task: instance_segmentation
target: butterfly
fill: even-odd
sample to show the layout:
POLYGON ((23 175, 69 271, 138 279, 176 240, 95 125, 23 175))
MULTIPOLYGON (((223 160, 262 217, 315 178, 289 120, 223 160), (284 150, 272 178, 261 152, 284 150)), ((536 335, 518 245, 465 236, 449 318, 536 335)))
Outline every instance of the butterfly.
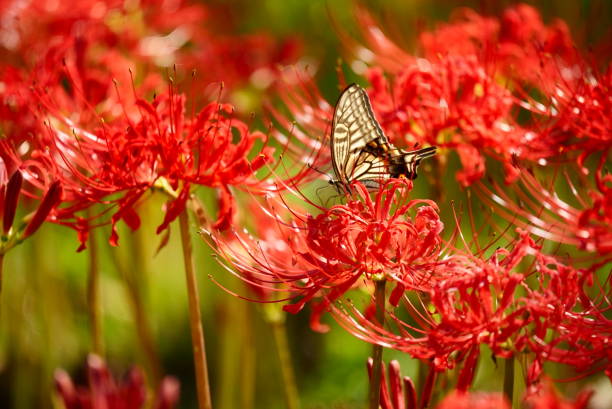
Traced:
POLYGON ((369 98, 365 90, 356 84, 350 84, 341 94, 335 107, 330 140, 331 154, 333 169, 337 179, 329 182, 341 190, 350 193, 350 184, 354 181, 358 181, 364 184, 368 189, 377 188, 382 180, 389 178, 399 178, 404 177, 412 180, 417 177, 417 168, 421 160, 433 156, 436 152, 436 147, 429 147, 412 151, 407 151, 397 148, 389 142, 382 129, 374 116, 369 98))

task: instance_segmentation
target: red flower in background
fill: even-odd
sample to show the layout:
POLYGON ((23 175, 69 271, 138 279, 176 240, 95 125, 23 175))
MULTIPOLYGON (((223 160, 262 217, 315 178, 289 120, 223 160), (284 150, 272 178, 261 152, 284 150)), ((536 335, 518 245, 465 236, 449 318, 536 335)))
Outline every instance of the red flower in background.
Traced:
POLYGON ((49 49, 76 41, 77 47, 81 49, 82 63, 105 60, 112 65, 114 59, 129 56, 132 69, 152 63, 162 67, 170 67, 175 64, 186 71, 197 70, 206 82, 223 81, 229 86, 244 84, 251 80, 250 76, 259 69, 267 69, 274 75, 277 64, 288 64, 294 62, 298 55, 300 47, 298 40, 291 39, 279 45, 268 34, 236 35, 234 27, 227 27, 223 30, 213 23, 220 11, 197 2, 180 0, 171 2, 148 0, 132 3, 117 0, 103 1, 81 1, 77 5, 46 0, 38 2, 10 0, 1 5, 2 24, 0 28, 0 55, 4 61, 17 65, 37 63, 39 57, 46 54, 49 49))
POLYGON ((419 40, 423 57, 405 52, 384 34, 373 18, 362 10, 359 14, 365 45, 348 39, 346 43, 361 66, 370 68, 367 74, 372 86, 369 92, 374 110, 389 138, 398 146, 411 146, 415 143, 427 143, 457 151, 463 167, 456 177, 464 185, 472 184, 485 174, 485 157, 489 156, 503 164, 508 182, 515 179, 518 173, 513 165, 515 157, 544 165, 549 159, 578 160, 579 165, 589 155, 610 147, 609 105, 611 101, 609 69, 602 69, 576 52, 566 24, 558 20, 547 26, 533 7, 521 4, 506 10, 500 18, 482 16, 468 9, 459 10, 451 22, 421 34, 419 40))
POLYGON ((395 144, 411 147, 415 144, 432 145, 457 150, 464 169, 457 174, 457 179, 464 185, 468 185, 481 178, 485 171, 485 163, 482 152, 488 151, 504 163, 510 162, 512 155, 519 151, 521 146, 527 142, 527 132, 516 124, 511 115, 514 99, 510 91, 497 84, 475 57, 450 56, 429 60, 420 59, 399 72, 390 85, 380 69, 373 69, 367 74, 372 86, 369 92, 373 108, 379 115, 381 125, 395 144))
POLYGON ((55 219, 55 207, 61 202, 62 196, 62 187, 58 181, 51 183, 47 191, 43 193, 41 197, 34 196, 39 202, 36 210, 24 217, 22 222, 15 223, 15 219, 19 203, 23 181, 22 171, 16 169, 9 179, 7 176, 7 170, 0 156, 0 218, 2 221, 2 230, 0 246, 0 258, 10 249, 35 233, 46 219, 55 219))
POLYGON ((433 31, 424 31, 418 38, 426 58, 434 58, 439 55, 474 55, 488 67, 498 70, 495 74, 499 74, 513 81, 539 83, 548 79, 546 74, 555 73, 559 65, 570 67, 577 60, 577 55, 572 37, 566 24, 562 20, 556 19, 549 25, 545 25, 537 9, 527 4, 518 4, 506 9, 499 18, 483 16, 467 8, 455 10, 450 23, 438 24, 433 31))
POLYGON ((98 117, 98 123, 81 125, 74 122, 42 94, 48 127, 45 133, 41 133, 31 155, 38 168, 32 170, 34 180, 39 169, 45 169, 60 178, 64 187, 66 206, 62 207, 57 216, 60 222, 70 225, 80 231, 83 243, 90 223, 101 223, 105 220, 96 220, 111 210, 113 230, 110 242, 116 244, 117 238, 115 224, 122 219, 134 230, 141 223, 134 209, 147 191, 152 188, 161 188, 175 197, 168 203, 165 219, 157 231, 162 231, 184 209, 193 185, 200 185, 218 189, 220 194, 219 213, 215 227, 225 229, 229 227, 234 213, 234 206, 230 186, 254 190, 265 189, 262 182, 254 178, 255 172, 272 160, 273 149, 264 145, 254 153, 254 143, 267 139, 262 133, 250 131, 245 123, 233 117, 233 109, 229 104, 211 103, 195 115, 186 113, 185 97, 171 92, 156 97, 152 104, 140 98, 126 111, 139 113, 133 116, 125 114, 117 118, 104 120, 98 117), (84 221, 77 214, 95 203, 105 203, 105 209, 91 220, 84 221))
POLYGON ((589 402, 593 394, 593 392, 589 390, 583 390, 577 395, 574 402, 559 396, 550 384, 546 384, 541 390, 534 394, 525 396, 525 406, 531 409, 586 409, 590 407, 589 402))
MULTIPOLYGON (((57 220, 76 228, 83 244, 90 227, 108 220, 82 217, 78 212, 100 202, 117 206, 112 212, 113 233, 110 242, 117 243, 115 223, 122 219, 132 228, 138 227, 139 220, 134 208, 146 190, 162 183, 177 198, 170 203, 161 230, 181 211, 189 195, 189 184, 200 184, 218 189, 220 210, 216 227, 228 228, 235 208, 229 186, 239 185, 252 189, 274 190, 253 179, 255 172, 272 160, 272 149, 266 146, 253 153, 254 144, 266 138, 260 133, 248 131, 244 122, 233 118, 233 107, 219 103, 203 105, 201 98, 190 98, 190 115, 185 107, 185 97, 175 95, 155 66, 179 65, 175 73, 197 71, 198 81, 224 81, 225 87, 247 84, 256 70, 268 70, 267 77, 274 77, 278 65, 293 61, 297 44, 291 41, 281 46, 265 34, 236 36, 220 33, 209 24, 216 11, 196 3, 148 1, 133 5, 121 2, 82 2, 76 7, 49 1, 35 3, 12 1, 0 7, 3 63, 0 67, 0 119, 5 136, 0 155, 9 169, 23 168, 25 176, 24 193, 32 196, 34 191, 46 190, 54 178, 61 178, 67 203, 57 214, 57 220), (158 95, 152 105, 135 95, 158 95)), ((110 214, 108 206, 99 216, 110 214)))
POLYGON ((590 263, 602 265, 609 259, 612 248, 612 204, 611 200, 612 176, 605 175, 602 168, 607 157, 607 150, 601 154, 599 168, 594 172, 595 185, 575 167, 565 171, 563 175, 550 177, 546 175, 537 177, 529 170, 517 170, 520 174, 516 183, 509 187, 493 182, 489 185, 481 183, 475 185, 478 196, 484 203, 494 208, 496 213, 514 225, 518 226, 543 239, 565 244, 590 253, 590 263), (562 197, 562 189, 572 192, 568 198, 562 197))
MULTIPOLYGON (((381 382, 380 405, 382 409, 413 409, 429 407, 433 384, 428 384, 421 388, 422 390, 421 396, 417 396, 416 389, 412 380, 407 376, 401 377, 399 362, 394 360, 389 363, 388 368, 388 383, 386 379, 387 377, 383 367, 381 382)), ((511 407, 507 400, 502 394, 496 393, 454 391, 447 395, 440 403, 435 406, 436 409, 510 409, 511 407)), ((368 359, 368 374, 371 383, 372 381, 372 359, 368 359)), ((552 405, 549 409, 553 409, 552 405)))
MULTIPOLYGON (((497 249, 490 258, 484 258, 482 252, 471 256, 448 246, 437 262, 433 263, 429 287, 415 288, 416 292, 404 295, 400 311, 388 310, 389 321, 387 327, 383 327, 369 319, 350 303, 334 307, 334 316, 343 327, 361 339, 405 352, 416 358, 430 360, 435 370, 442 371, 463 363, 458 389, 464 390, 471 384, 482 344, 487 344, 495 356, 506 358, 522 351, 529 351, 535 354, 537 362, 551 361, 566 364, 585 374, 611 367, 609 349, 605 345, 611 338, 610 323, 603 315, 610 307, 605 297, 606 289, 590 288, 593 274, 563 264, 553 257, 542 254, 540 248, 523 232, 519 239, 506 249, 497 249), (599 300, 588 296, 593 290, 600 290, 599 300), (535 279, 540 285, 530 284, 535 279), (411 315, 407 320, 404 311, 411 315)), ((540 376, 539 372, 533 376, 534 380, 540 376)))
MULTIPOLYGON (((112 376, 103 360, 95 355, 89 355, 87 362, 87 369, 88 387, 75 387, 68 374, 62 370, 56 371, 55 378, 56 388, 66 409, 144 409, 147 398, 147 391, 144 376, 138 368, 132 368, 122 382, 117 382, 112 376)), ((155 401, 152 407, 154 409, 173 409, 177 403, 179 398, 179 384, 177 380, 171 377, 165 377, 161 382, 155 397, 155 401)))
POLYGON ((322 331, 328 329, 318 321, 323 312, 352 287, 360 285, 360 280, 394 280, 401 283, 395 290, 397 300, 408 285, 416 287, 426 282, 430 273, 429 264, 432 259, 436 259, 440 251, 440 234, 442 227, 435 204, 427 200, 404 200, 399 197, 403 189, 411 186, 409 181, 392 180, 382 186, 373 201, 364 186, 356 184, 357 198, 351 200, 345 205, 336 205, 328 209, 319 208, 322 213, 316 216, 301 213, 297 208, 281 199, 277 204, 269 204, 266 208, 268 223, 279 230, 279 234, 269 242, 264 243, 245 232, 234 232, 229 238, 211 232, 211 239, 217 247, 221 256, 251 284, 277 289, 277 285, 294 297, 301 297, 296 303, 284 307, 287 311, 295 313, 302 309, 307 302, 316 301, 310 321, 313 328, 322 331), (292 218, 284 220, 276 205, 285 208, 292 218))
POLYGON ((475 392, 453 392, 446 396, 436 407, 436 409, 510 409, 511 407, 506 398, 499 393, 475 392))

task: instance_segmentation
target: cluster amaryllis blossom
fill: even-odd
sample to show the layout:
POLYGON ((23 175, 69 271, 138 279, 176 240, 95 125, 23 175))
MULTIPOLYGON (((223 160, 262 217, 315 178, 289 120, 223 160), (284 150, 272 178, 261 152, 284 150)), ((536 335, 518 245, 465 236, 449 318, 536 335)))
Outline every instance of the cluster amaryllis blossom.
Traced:
POLYGON ((456 177, 463 185, 470 185, 484 176, 487 156, 503 164, 508 182, 518 175, 512 163, 517 157, 536 163, 545 163, 551 159, 568 158, 581 160, 593 153, 609 147, 609 73, 605 61, 598 63, 582 56, 577 50, 565 23, 557 20, 547 27, 534 7, 521 4, 506 10, 500 18, 482 16, 468 8, 459 10, 452 21, 420 35, 417 47, 421 52, 416 55, 400 49, 365 11, 359 13, 365 45, 350 39, 346 40, 349 50, 365 69, 365 75, 372 85, 368 91, 375 111, 390 139, 398 146, 411 146, 415 143, 427 143, 457 151, 463 167, 456 177))
MULTIPOLYGON (((88 387, 74 385, 68 374, 62 370, 57 370, 55 376, 56 389, 66 409, 97 409, 101 408, 114 409, 139 409, 144 408, 147 401, 147 389, 143 372, 138 368, 132 368, 123 380, 119 381, 115 380, 104 361, 98 355, 88 355, 87 364, 87 371, 88 387)), ((155 394, 154 404, 150 407, 157 409, 171 409, 175 407, 179 399, 180 386, 178 381, 171 377, 165 377, 161 382, 155 394)))
MULTIPOLYGON (((402 377, 399 361, 391 361, 388 366, 388 381, 387 374, 383 369, 380 387, 380 408, 385 409, 415 409, 429 406, 430 395, 432 391, 424 388, 420 396, 418 396, 415 386, 411 378, 407 376, 402 377)), ((437 409, 510 409, 511 406, 505 396, 497 392, 468 392, 455 390, 443 398, 437 405, 433 406, 437 409)), ((534 394, 526 393, 522 400, 522 407, 529 409, 586 409, 594 392, 588 389, 580 391, 573 401, 560 397, 551 384, 547 383, 542 389, 534 394)), ((368 372, 371 383, 372 381, 372 361, 371 357, 368 361, 368 372)))
POLYGON ((226 230, 230 224, 235 210, 230 186, 256 190, 262 187, 262 182, 254 177, 255 173, 272 160, 273 148, 265 145, 265 134, 250 131, 245 123, 233 117, 232 105, 215 102, 210 103, 197 113, 189 114, 185 106, 186 98, 171 88, 168 92, 157 96, 152 102, 139 98, 125 111, 138 113, 134 117, 125 114, 113 119, 94 117, 94 121, 82 125, 74 122, 41 93, 47 127, 39 132, 35 145, 31 147, 30 158, 21 165, 24 171, 32 170, 32 185, 42 181, 41 170, 55 175, 64 186, 64 206, 57 212, 57 221, 78 229, 83 244, 90 225, 104 222, 102 218, 110 211, 113 230, 110 240, 115 245, 118 239, 115 225, 121 219, 134 229, 139 226, 139 218, 134 209, 147 191, 153 188, 160 188, 173 196, 167 206, 165 217, 157 232, 164 230, 184 209, 195 185, 211 187, 219 190, 219 214, 214 227, 226 230), (99 213, 84 220, 79 212, 96 203, 105 203, 105 208, 99 213), (255 150, 256 141, 264 141, 263 145, 255 150))
POLYGON ((314 215, 301 211, 283 199, 268 204, 265 208, 268 219, 257 223, 268 223, 278 229, 277 236, 269 235, 265 241, 246 232, 232 231, 230 235, 224 236, 211 231, 209 236, 223 259, 247 282, 287 294, 296 301, 283 307, 289 312, 297 313, 309 302, 312 306, 311 327, 322 332, 328 328, 320 322, 321 315, 353 287, 363 287, 376 280, 389 280, 399 283, 394 289, 394 298, 399 300, 407 282, 414 287, 423 284, 430 278, 429 261, 437 258, 440 251, 442 225, 437 212, 437 206, 430 200, 405 200, 399 199, 412 182, 405 180, 391 180, 381 185, 373 200, 363 184, 355 184, 357 196, 342 204, 334 205, 330 209, 318 207, 319 214, 314 215), (285 220, 284 214, 291 217, 285 220))
POLYGON ((369 92, 373 107, 380 116, 381 124, 391 139, 405 146, 417 144, 429 144, 447 148, 457 151, 464 169, 457 174, 457 178, 463 185, 468 185, 481 178, 485 172, 485 160, 480 152, 489 151, 503 163, 509 163, 511 154, 527 142, 528 133, 516 124, 510 114, 514 101, 512 94, 502 86, 498 85, 474 56, 450 56, 440 57, 434 61, 420 60, 416 63, 405 67, 394 79, 391 86, 380 69, 371 69, 367 75, 372 87, 369 92))
MULTIPOLYGON (((267 77, 272 77, 279 65, 293 61, 296 42, 290 41, 280 47, 266 35, 220 35, 210 22, 215 10, 188 1, 135 3, 86 1, 75 7, 50 1, 34 2, 9 1, 1 7, 0 48, 3 62, 0 66, 0 118, 3 134, 1 157, 11 169, 25 169, 25 194, 47 188, 54 178, 64 183, 66 204, 57 220, 77 227, 84 242, 90 222, 75 213, 101 201, 117 203, 118 207, 112 218, 113 225, 121 218, 134 228, 140 223, 133 207, 146 189, 163 179, 178 197, 161 229, 175 217, 188 193, 181 195, 178 183, 204 185, 220 189, 220 226, 229 224, 234 205, 228 185, 254 185, 248 178, 271 159, 271 149, 266 147, 257 153, 250 151, 257 139, 264 139, 263 134, 247 132, 243 121, 233 119, 233 108, 220 102, 232 86, 241 86, 249 82, 254 71, 268 69, 267 77), (225 94, 218 92, 216 104, 190 94, 190 114, 186 114, 185 97, 175 95, 160 69, 176 63, 174 77, 184 72, 195 72, 191 85, 223 80, 225 94), (146 103, 139 95, 159 95, 153 104, 146 103), (208 155, 217 155, 221 160, 215 161, 208 155), (254 51, 253 44, 263 45, 254 51)), ((114 230, 111 242, 118 240, 114 230)))
POLYGON ((50 214, 53 218, 53 212, 56 205, 61 201, 62 193, 62 189, 60 183, 56 181, 51 183, 47 191, 43 193, 42 197, 36 197, 39 201, 38 206, 35 211, 26 216, 22 222, 15 222, 23 181, 23 177, 20 170, 14 170, 9 178, 6 167, 0 156, 0 214, 2 221, 2 229, 0 249, 0 259, 10 249, 35 233, 50 214))
POLYGON ((542 253, 540 247, 523 231, 514 244, 497 250, 488 258, 466 254, 449 247, 450 253, 440 259, 432 271, 443 270, 446 278, 432 282, 429 290, 421 290, 404 296, 401 311, 409 312, 410 320, 394 310, 389 312, 389 326, 383 327, 369 319, 350 303, 337 308, 335 314, 341 324, 359 338, 403 351, 419 359, 429 360, 435 370, 444 371, 462 362, 459 390, 470 387, 482 344, 487 344, 495 355, 506 359, 520 352, 529 351, 535 354, 534 368, 540 368, 531 381, 538 382, 543 361, 551 361, 565 364, 584 374, 604 370, 611 365, 609 349, 605 347, 611 336, 609 320, 602 315, 606 311, 604 289, 592 288, 592 273, 565 265, 555 258, 542 253), (602 302, 588 296, 591 292, 601 293, 602 302), (535 279, 538 286, 529 283, 535 279))
MULTIPOLYGON (((161 67, 170 67, 174 64, 201 72, 207 82, 223 81, 229 86, 237 86, 252 81, 251 75, 258 70, 265 70, 270 76, 276 72, 278 64, 294 63, 300 48, 299 41, 291 38, 280 44, 266 33, 236 35, 234 28, 216 24, 215 19, 221 10, 192 1, 151 1, 147 0, 128 2, 116 0, 104 1, 81 1, 78 5, 44 0, 38 2, 14 0, 9 0, 0 7, 0 54, 4 61, 17 65, 36 63, 39 57, 55 46, 71 44, 89 62, 103 58, 106 64, 116 65, 118 61, 129 57, 129 63, 142 66, 153 65, 161 67)), ((261 86, 261 81, 255 81, 257 86, 261 86)))
POLYGON ((612 248, 612 234, 611 225, 612 205, 611 201, 612 177, 604 173, 602 168, 606 161, 607 151, 603 151, 601 155, 598 168, 593 175, 594 183, 575 166, 557 171, 562 173, 551 176, 542 173, 539 168, 537 177, 533 172, 526 169, 520 172, 517 182, 510 186, 502 186, 494 181, 488 184, 482 183, 475 184, 475 190, 482 201, 495 209, 496 213, 513 224, 527 230, 534 235, 554 242, 568 245, 590 254, 587 261, 592 265, 602 265, 609 261, 612 248), (560 194, 562 189, 570 191, 569 197, 562 198, 560 194))
POLYGON ((543 75, 549 71, 555 72, 558 67, 554 60, 561 60, 564 66, 570 67, 576 60, 577 56, 574 43, 567 24, 559 19, 554 19, 548 26, 544 23, 538 10, 528 4, 518 4, 504 10, 500 17, 483 16, 468 8, 460 8, 454 12, 450 22, 438 24, 434 30, 421 33, 419 37, 419 45, 427 58, 445 54, 462 55, 477 55, 480 60, 495 65, 502 75, 513 79, 519 79, 523 82, 537 82, 548 79, 543 75))

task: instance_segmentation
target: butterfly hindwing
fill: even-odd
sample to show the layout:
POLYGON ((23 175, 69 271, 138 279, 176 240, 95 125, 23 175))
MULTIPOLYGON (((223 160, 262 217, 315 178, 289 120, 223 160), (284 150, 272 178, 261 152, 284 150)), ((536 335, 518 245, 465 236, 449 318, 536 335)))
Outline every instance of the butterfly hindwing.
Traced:
POLYGON ((417 170, 418 166, 422 160, 435 155, 436 151, 436 147, 430 147, 408 152, 401 150, 390 145, 392 149, 389 152, 389 172, 392 178, 403 176, 409 179, 415 179, 417 176, 417 170))

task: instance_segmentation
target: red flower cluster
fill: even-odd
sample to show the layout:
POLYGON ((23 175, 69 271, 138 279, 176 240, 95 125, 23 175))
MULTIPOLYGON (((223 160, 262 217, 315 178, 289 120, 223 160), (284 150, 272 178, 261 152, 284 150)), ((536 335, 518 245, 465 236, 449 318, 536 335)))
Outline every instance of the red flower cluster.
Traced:
POLYGON ((474 255, 460 255, 456 249, 448 249, 456 254, 443 257, 432 267, 434 281, 430 280, 430 289, 419 289, 416 301, 412 293, 404 296, 403 305, 410 316, 409 320, 392 311, 388 313, 394 325, 386 328, 370 320, 351 304, 334 308, 334 315, 345 328, 359 338, 400 350, 420 359, 430 360, 437 371, 453 368, 458 362, 463 362, 460 389, 465 389, 471 384, 481 345, 486 343, 497 357, 507 358, 526 350, 534 352, 539 362, 552 361, 567 364, 584 373, 596 372, 609 368, 612 363, 606 345, 612 337, 610 322, 603 315, 605 308, 589 297, 592 274, 566 266, 551 256, 544 255, 526 233, 522 233, 521 239, 508 249, 498 249, 487 259, 474 255), (535 277, 541 285, 535 287, 530 284, 535 277))
POLYGON ((496 213, 513 224, 527 230, 534 235, 554 242, 566 244, 591 254, 592 264, 604 265, 606 260, 610 260, 612 247, 612 176, 604 174, 601 168, 605 162, 607 154, 603 151, 599 166, 594 175, 595 180, 594 187, 581 173, 579 169, 569 168, 563 178, 552 177, 544 182, 529 171, 521 171, 517 182, 510 187, 491 182, 491 187, 481 182, 475 185, 476 192, 483 202, 496 209, 496 213), (568 199, 559 197, 563 188, 572 193, 568 199), (579 176, 580 180, 574 181, 575 176, 579 176))
MULTIPOLYGON (((266 242, 249 234, 234 231, 228 238, 214 233, 210 235, 222 257, 234 268, 240 271, 251 284, 287 292, 294 296, 302 297, 296 303, 285 306, 286 310, 294 313, 300 311, 310 300, 321 299, 313 307, 311 322, 313 328, 322 331, 327 329, 319 321, 321 314, 336 300, 362 280, 393 280, 399 283, 396 288, 394 298, 399 299, 407 285, 414 287, 425 284, 431 273, 429 266, 431 261, 437 259, 440 252, 440 234, 443 226, 438 217, 436 204, 427 200, 411 200, 406 202, 398 200, 401 190, 411 183, 406 180, 392 180, 382 186, 373 201, 364 186, 356 183, 355 187, 358 197, 343 205, 336 205, 315 216, 300 214, 292 207, 287 209, 293 217, 289 220, 283 220, 283 216, 273 204, 266 207, 267 219, 260 219, 257 223, 270 224, 279 230, 276 236, 268 236, 266 242), (411 210, 416 210, 415 215, 410 217, 411 210)), ((281 206, 287 206, 284 201, 280 201, 281 206)))
POLYGON ((415 143, 427 143, 456 150, 463 166, 456 178, 463 184, 469 185, 482 178, 485 172, 485 154, 502 163, 509 181, 517 176, 516 168, 512 166, 516 157, 541 164, 552 158, 567 156, 580 162, 589 155, 610 147, 609 107, 612 100, 610 96, 610 69, 601 71, 596 65, 583 58, 576 50, 566 25, 558 20, 546 27, 538 12, 530 6, 521 4, 506 10, 500 18, 486 17, 467 9, 458 11, 452 21, 420 34, 419 43, 423 58, 400 51, 366 12, 359 13, 366 46, 348 40, 356 58, 370 67, 367 76, 373 87, 369 91, 373 106, 388 136, 399 146, 411 146, 415 143))
POLYGON ((235 37, 216 32, 205 18, 213 12, 202 5, 186 2, 145 2, 139 5, 117 2, 85 1, 76 6, 49 1, 30 3, 8 1, 1 6, 2 25, 0 29, 0 117, 3 133, 0 156, 10 170, 21 168, 25 176, 24 192, 28 195, 47 190, 54 180, 59 180, 64 190, 64 204, 54 220, 77 228, 83 244, 90 227, 107 221, 96 217, 112 213, 113 232, 111 242, 117 242, 115 224, 122 219, 132 228, 138 227, 139 221, 134 209, 145 191, 154 186, 163 185, 177 199, 170 203, 161 231, 183 208, 193 184, 218 188, 220 193, 220 210, 216 227, 228 228, 235 208, 229 186, 255 187, 253 174, 271 160, 272 149, 265 146, 254 153, 254 144, 266 138, 259 132, 249 132, 245 123, 233 118, 233 108, 220 102, 203 105, 199 98, 191 100, 188 114, 184 95, 176 95, 176 85, 168 85, 156 67, 176 64, 198 73, 198 81, 223 81, 227 85, 246 84, 256 70, 267 70, 267 77, 274 77, 279 63, 287 63, 295 58, 296 43, 292 40, 280 46, 265 34, 235 37), (80 212, 95 203, 117 206, 115 210, 104 209, 100 215, 84 217, 80 212), (139 96, 158 94, 151 104, 139 96))
POLYGON ((82 243, 89 226, 75 214, 96 202, 116 205, 112 215, 113 231, 111 243, 117 244, 115 224, 122 219, 133 229, 139 226, 139 219, 134 209, 145 192, 155 186, 166 191, 175 198, 169 202, 165 218, 157 232, 164 230, 182 211, 190 194, 190 185, 201 185, 220 189, 220 211, 215 227, 228 228, 235 208, 229 186, 254 187, 262 183, 252 177, 256 171, 272 160, 272 148, 263 146, 252 160, 248 159, 256 141, 266 139, 262 133, 249 131, 246 124, 232 117, 233 109, 228 104, 211 103, 194 116, 186 113, 184 96, 171 92, 159 96, 151 103, 139 98, 128 110, 140 113, 133 118, 123 115, 113 120, 99 121, 98 125, 87 129, 81 128, 48 102, 46 106, 49 113, 48 121, 52 124, 45 134, 40 135, 39 145, 47 148, 33 151, 32 155, 60 178, 65 190, 65 202, 70 206, 63 207, 57 216, 63 221, 80 230, 82 243))
MULTIPOLYGON (((97 409, 101 408, 112 409, 143 409, 147 400, 147 391, 143 373, 137 368, 132 368, 123 382, 117 382, 112 376, 103 360, 95 355, 89 355, 87 362, 87 374, 89 387, 75 387, 68 374, 62 370, 58 370, 55 375, 56 387, 66 409, 97 409)), ((179 383, 175 378, 165 377, 161 382, 155 398, 155 403, 151 407, 155 409, 170 409, 174 408, 179 398, 179 383)))
POLYGON ((79 60, 80 69, 87 69, 91 75, 92 63, 107 64, 109 68, 123 66, 125 70, 119 78, 127 76, 127 67, 134 69, 135 64, 144 66, 152 64, 162 67, 170 67, 174 64, 187 68, 188 72, 194 69, 204 75, 207 82, 223 81, 230 86, 237 86, 251 80, 250 76, 258 70, 267 70, 272 74, 276 72, 278 64, 293 63, 299 54, 300 44, 295 38, 278 45, 268 34, 234 35, 234 28, 226 25, 222 31, 213 21, 220 10, 187 0, 164 2, 147 0, 133 3, 115 0, 105 1, 82 0, 78 5, 51 1, 26 2, 10 0, 0 6, 2 21, 0 28, 0 57, 11 65, 36 64, 41 56, 58 47, 66 50, 73 49, 79 60))
POLYGON ((7 251, 36 232, 43 222, 48 218, 50 214, 55 217, 54 209, 61 200, 62 196, 62 188, 59 182, 53 182, 41 198, 37 208, 34 212, 24 218, 25 223, 15 223, 15 219, 17 212, 19 199, 21 195, 21 190, 23 182, 23 177, 21 171, 17 170, 12 174, 10 178, 7 178, 7 170, 3 162, 0 157, 0 214, 2 221, 2 231, 0 245, 0 257, 2 257, 7 251))
MULTIPOLYGON (((418 397, 413 381, 407 376, 402 378, 398 361, 391 361, 388 366, 388 378, 383 368, 380 387, 380 405, 382 409, 414 409, 427 407, 432 390, 424 389, 422 395, 418 397)), ((511 407, 506 398, 500 393, 454 391, 447 395, 440 403, 435 406, 436 409, 510 409, 511 407)), ((549 383, 539 393, 532 395, 526 395, 523 400, 524 408, 535 409, 584 409, 588 407, 592 392, 588 390, 581 391, 573 402, 560 397, 549 383)), ((371 357, 368 361, 368 372, 371 383, 372 381, 372 361, 371 357)))

